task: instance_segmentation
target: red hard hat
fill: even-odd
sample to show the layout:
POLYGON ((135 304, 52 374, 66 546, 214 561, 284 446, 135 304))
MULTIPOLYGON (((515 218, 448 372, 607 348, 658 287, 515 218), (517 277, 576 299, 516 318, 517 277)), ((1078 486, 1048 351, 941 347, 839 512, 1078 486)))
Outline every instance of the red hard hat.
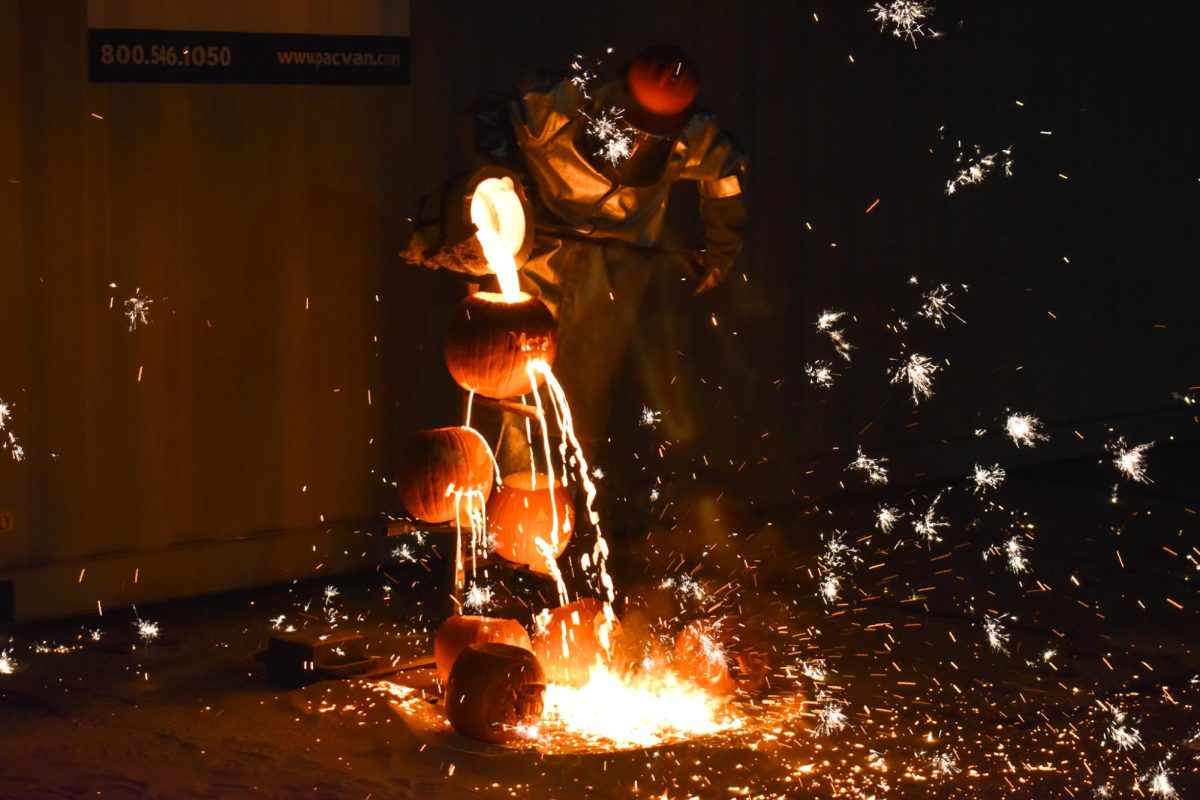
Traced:
POLYGON ((652 115, 662 117, 673 117, 687 110, 694 101, 698 91, 698 74, 694 64, 686 52, 677 46, 666 44, 659 44, 644 49, 631 62, 628 71, 628 84, 629 92, 642 110, 652 115))

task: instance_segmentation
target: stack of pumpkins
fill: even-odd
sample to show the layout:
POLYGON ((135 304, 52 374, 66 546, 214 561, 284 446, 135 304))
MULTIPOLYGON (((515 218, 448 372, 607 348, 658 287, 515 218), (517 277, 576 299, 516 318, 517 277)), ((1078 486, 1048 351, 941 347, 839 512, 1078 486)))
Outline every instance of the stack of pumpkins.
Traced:
MULTIPOLYGON (((457 615, 446 621, 436 634, 434 648, 439 677, 446 690, 447 717, 458 732, 484 741, 504 741, 515 737, 521 723, 536 720, 542 713, 542 694, 546 681, 579 685, 587 680, 589 666, 619 653, 619 622, 605 620, 603 606, 598 600, 580 600, 555 609, 541 632, 533 640, 517 620, 457 615)), ((485 439, 473 428, 462 426, 419 431, 403 446, 396 481, 402 501, 413 518, 432 524, 454 523, 460 531, 472 522, 463 517, 462 496, 485 499, 487 534, 496 554, 508 561, 548 575, 550 567, 535 541, 557 542, 556 559, 567 548, 575 513, 567 491, 549 476, 529 470, 506 476, 494 486, 494 457, 485 439)), ((516 297, 480 291, 462 300, 452 312, 445 342, 445 359, 450 374, 467 391, 500 401, 535 392, 543 379, 528 365, 535 359, 551 364, 556 351, 556 326, 552 314, 539 299, 523 293, 516 297)), ((498 203, 515 197, 522 207, 515 215, 522 223, 529 211, 518 180, 491 169, 479 172, 464 194, 464 215, 478 214, 476 196, 498 203)), ((528 243, 499 231, 502 240, 511 241, 514 261, 528 255, 528 243)), ((513 218, 512 209, 498 208, 492 218, 513 218)))
MULTIPOLYGON (((451 523, 467 528, 461 500, 467 494, 487 501, 488 539, 494 541, 496 554, 509 561, 547 574, 549 567, 534 545, 537 538, 553 541, 553 518, 559 521, 557 558, 565 549, 573 525, 573 505, 560 483, 550 492, 551 477, 527 471, 505 477, 494 487, 494 457, 485 439, 472 428, 462 426, 421 431, 411 437, 402 450, 397 476, 400 497, 411 516, 431 524, 451 523)), ((557 344, 556 323, 549 309, 537 298, 522 292, 509 295, 478 291, 463 299, 452 312, 445 340, 445 362, 452 377, 467 391, 499 401, 535 392, 542 381, 541 373, 528 369, 532 361, 553 362, 557 344)), ((511 249, 512 267, 519 266, 531 248, 528 202, 515 176, 494 166, 476 172, 466 184, 459 217, 494 220, 496 240, 511 249), (499 220, 516 220, 517 235, 500 226, 499 220)))
POLYGON ((462 735, 488 742, 506 742, 520 737, 522 728, 537 722, 543 712, 543 692, 548 681, 565 686, 580 686, 588 681, 592 666, 617 667, 623 657, 620 621, 606 619, 602 602, 588 597, 553 609, 533 639, 517 620, 462 615, 449 618, 439 629, 434 639, 434 653, 438 676, 443 685, 446 712, 451 725, 462 735))

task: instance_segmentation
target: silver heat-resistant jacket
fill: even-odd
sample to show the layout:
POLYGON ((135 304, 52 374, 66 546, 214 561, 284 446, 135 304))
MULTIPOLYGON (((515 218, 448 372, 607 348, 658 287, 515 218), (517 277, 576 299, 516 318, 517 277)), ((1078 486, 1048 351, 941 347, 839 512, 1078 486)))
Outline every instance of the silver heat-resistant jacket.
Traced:
POLYGON ((585 151, 592 141, 584 132, 590 118, 618 102, 616 83, 598 87, 590 100, 569 80, 542 81, 524 89, 510 111, 513 134, 531 181, 537 186, 537 201, 547 213, 538 223, 552 227, 559 225, 576 234, 621 240, 637 246, 654 247, 661 238, 670 186, 677 181, 696 181, 700 198, 700 211, 705 227, 705 245, 712 262, 709 267, 727 271, 741 249, 740 225, 745 214, 741 195, 746 159, 717 125, 714 115, 703 110, 693 113, 671 148, 658 180, 640 186, 618 185, 596 165, 600 159, 585 151))
MULTIPOLYGON (((474 110, 471 148, 478 157, 510 167, 522 175, 531 195, 537 232, 534 250, 519 272, 522 288, 540 297, 556 316, 559 331, 558 354, 553 366, 570 399, 578 436, 586 443, 604 440, 614 378, 637 329, 640 303, 653 272, 680 258, 660 250, 670 189, 676 181, 697 181, 704 232, 702 277, 718 283, 730 268, 742 247, 741 225, 746 213, 741 191, 746 159, 718 127, 712 113, 694 112, 677 139, 658 141, 661 170, 640 173, 632 186, 614 178, 613 171, 594 155, 595 143, 586 134, 587 120, 619 102, 620 84, 609 84, 595 88, 588 99, 569 79, 543 79, 520 89, 515 96, 487 100, 474 110)), ((523 436, 523 422, 510 420, 497 452, 503 470, 528 467, 529 447, 523 436)))

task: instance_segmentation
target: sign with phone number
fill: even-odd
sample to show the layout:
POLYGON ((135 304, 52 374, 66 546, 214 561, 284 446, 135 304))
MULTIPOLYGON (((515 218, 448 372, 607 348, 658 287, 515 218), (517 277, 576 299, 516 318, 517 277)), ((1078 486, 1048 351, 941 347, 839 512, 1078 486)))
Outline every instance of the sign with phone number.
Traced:
POLYGON ((351 85, 407 85, 409 81, 409 45, 408 37, 218 32, 136 29, 90 28, 88 37, 90 82, 141 83, 300 84, 351 85))

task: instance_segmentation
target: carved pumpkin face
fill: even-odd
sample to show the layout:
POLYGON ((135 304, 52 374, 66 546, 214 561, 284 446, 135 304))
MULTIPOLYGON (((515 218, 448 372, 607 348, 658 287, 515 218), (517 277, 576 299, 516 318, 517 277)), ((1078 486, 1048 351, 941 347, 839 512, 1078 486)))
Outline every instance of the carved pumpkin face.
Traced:
POLYGON ((537 298, 522 293, 517 302, 504 302, 502 294, 487 292, 478 292, 462 300, 452 312, 445 340, 445 360, 452 377, 464 388, 494 399, 504 399, 529 393, 535 388, 526 370, 528 361, 540 358, 552 365, 556 349, 556 323, 548 308, 537 298))
POLYGON ((462 735, 486 742, 502 742, 514 740, 519 734, 516 726, 533 724, 541 717, 544 705, 545 675, 535 656, 527 650, 505 644, 490 643, 471 645, 461 652, 453 667, 446 687, 445 700, 448 719, 456 731, 462 735))
POLYGON ((539 474, 536 478, 536 487, 530 472, 518 472, 504 478, 502 483, 489 497, 487 508, 488 531, 494 542, 496 553, 510 562, 529 566, 532 570, 543 573, 549 572, 545 557, 537 549, 536 540, 540 538, 549 546, 552 542, 555 514, 558 522, 558 545, 553 554, 556 559, 565 551, 574 527, 574 509, 570 495, 560 483, 555 482, 552 502, 549 476, 539 474))
POLYGON ((532 651, 531 639, 523 626, 515 620, 482 616, 459 615, 448 618, 439 628, 434 639, 433 650, 439 678, 444 686, 447 682, 455 662, 463 650, 472 644, 501 643, 532 651))
MULTIPOLYGON (((450 427, 417 432, 408 440, 402 449, 397 474, 397 484, 402 501, 409 513, 418 519, 430 523, 442 523, 456 520, 455 497, 447 494, 450 487, 466 492, 477 493, 485 500, 490 493, 494 479, 494 462, 487 442, 474 429, 463 427, 450 427)), ((464 502, 460 507, 460 523, 466 524, 466 510, 464 502)))
POLYGON ((589 680, 591 667, 598 663, 610 667, 620 663, 623 650, 623 634, 619 620, 606 621, 602 602, 593 597, 572 602, 550 611, 545 625, 533 638, 533 648, 550 682, 568 686, 581 686, 589 680))

